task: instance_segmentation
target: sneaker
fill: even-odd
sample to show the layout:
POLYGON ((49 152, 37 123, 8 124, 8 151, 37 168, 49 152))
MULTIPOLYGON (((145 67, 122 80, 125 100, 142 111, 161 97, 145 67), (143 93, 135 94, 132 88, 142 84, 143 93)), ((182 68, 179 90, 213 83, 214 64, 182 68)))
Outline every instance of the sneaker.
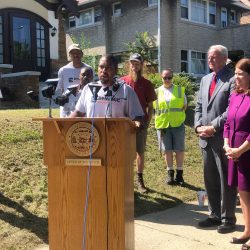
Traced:
POLYGON ((199 222, 198 225, 199 227, 204 228, 212 227, 221 225, 221 221, 217 219, 212 218, 208 218, 204 220, 199 222))

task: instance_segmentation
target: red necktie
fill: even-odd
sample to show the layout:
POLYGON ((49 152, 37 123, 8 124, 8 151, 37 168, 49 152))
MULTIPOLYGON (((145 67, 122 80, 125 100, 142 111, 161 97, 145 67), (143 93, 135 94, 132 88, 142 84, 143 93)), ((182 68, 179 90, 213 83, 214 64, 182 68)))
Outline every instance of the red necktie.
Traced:
POLYGON ((209 94, 209 99, 210 99, 216 87, 216 83, 217 79, 216 73, 215 75, 214 73, 212 81, 210 85, 209 94))

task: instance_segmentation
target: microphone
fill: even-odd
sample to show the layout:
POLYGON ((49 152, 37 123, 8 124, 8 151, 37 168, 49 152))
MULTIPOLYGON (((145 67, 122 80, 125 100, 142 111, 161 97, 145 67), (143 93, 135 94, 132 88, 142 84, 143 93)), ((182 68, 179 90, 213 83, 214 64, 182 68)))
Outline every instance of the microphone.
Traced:
POLYGON ((72 93, 75 97, 77 94, 77 92, 79 85, 78 84, 72 85, 68 87, 66 91, 65 91, 63 95, 59 96, 58 95, 54 101, 57 105, 62 106, 63 106, 67 103, 69 102, 69 97, 72 93))
POLYGON ((96 83, 89 83, 88 86, 90 89, 92 93, 94 100, 95 101, 96 101, 98 97, 98 93, 99 91, 102 87, 100 84, 96 83))

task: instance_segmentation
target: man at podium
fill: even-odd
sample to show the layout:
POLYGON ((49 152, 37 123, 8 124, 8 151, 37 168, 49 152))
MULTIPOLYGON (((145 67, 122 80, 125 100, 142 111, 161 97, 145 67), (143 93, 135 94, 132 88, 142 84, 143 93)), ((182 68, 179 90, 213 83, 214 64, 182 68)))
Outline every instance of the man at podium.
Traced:
POLYGON ((75 110, 69 117, 127 117, 135 121, 137 126, 141 126, 141 122, 144 115, 143 111, 138 98, 136 94, 132 88, 127 85, 121 80, 115 77, 118 69, 118 63, 113 55, 106 55, 101 57, 99 62, 98 69, 98 76, 100 80, 97 83, 88 85, 83 88, 82 93, 76 105, 75 110))

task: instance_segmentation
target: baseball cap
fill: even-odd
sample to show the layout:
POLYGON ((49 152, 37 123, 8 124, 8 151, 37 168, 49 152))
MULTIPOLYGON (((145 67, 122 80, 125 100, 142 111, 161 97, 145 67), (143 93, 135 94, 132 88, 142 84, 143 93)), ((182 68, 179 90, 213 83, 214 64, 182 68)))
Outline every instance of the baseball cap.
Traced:
POLYGON ((135 53, 131 55, 129 59, 129 61, 137 61, 142 63, 143 62, 143 58, 142 57, 139 53, 135 53))
POLYGON ((82 49, 81 49, 79 44, 71 44, 68 48, 68 53, 69 53, 73 50, 78 50, 82 52, 82 49))

